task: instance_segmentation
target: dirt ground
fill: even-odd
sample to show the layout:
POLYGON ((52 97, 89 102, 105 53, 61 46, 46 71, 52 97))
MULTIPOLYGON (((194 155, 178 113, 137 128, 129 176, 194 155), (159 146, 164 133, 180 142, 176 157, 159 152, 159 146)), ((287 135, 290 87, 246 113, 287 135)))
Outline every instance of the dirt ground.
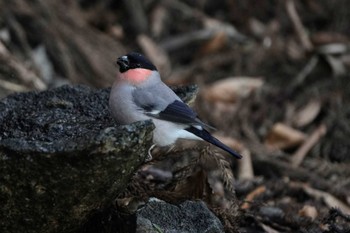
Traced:
POLYGON ((198 84, 199 92, 193 105, 201 119, 216 128, 215 135, 243 155, 243 159, 239 161, 204 146, 180 144, 169 156, 160 156, 145 166, 135 178, 135 183, 148 180, 151 190, 138 190, 138 186, 132 187, 123 196, 156 195, 175 202, 185 199, 203 199, 222 220, 227 232, 350 232, 350 84, 349 80, 350 58, 349 46, 350 26, 350 2, 345 0, 278 0, 264 1, 242 0, 192 1, 170 0, 132 0, 116 1, 106 0, 52 1, 0 0, 0 99, 11 93, 35 90, 44 90, 65 84, 85 84, 99 88, 111 86, 116 73, 115 58, 131 51, 141 51, 155 63, 166 83, 173 86, 198 84), (169 172, 176 179, 167 180, 169 172))

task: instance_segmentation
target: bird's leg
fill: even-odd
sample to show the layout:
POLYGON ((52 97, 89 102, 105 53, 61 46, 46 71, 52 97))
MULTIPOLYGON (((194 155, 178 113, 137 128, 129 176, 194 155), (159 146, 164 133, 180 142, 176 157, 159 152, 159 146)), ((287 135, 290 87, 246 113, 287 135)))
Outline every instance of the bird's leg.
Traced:
POLYGON ((153 160, 151 159, 153 158, 151 152, 152 154, 152 151, 156 145, 157 144, 153 144, 148 150, 148 154, 146 158, 146 162, 153 160))

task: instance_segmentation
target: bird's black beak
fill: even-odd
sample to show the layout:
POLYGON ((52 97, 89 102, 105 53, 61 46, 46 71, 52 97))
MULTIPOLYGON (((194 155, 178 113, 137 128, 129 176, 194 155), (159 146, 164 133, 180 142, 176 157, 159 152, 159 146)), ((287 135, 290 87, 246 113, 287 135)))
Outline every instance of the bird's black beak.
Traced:
POLYGON ((117 60, 117 64, 118 64, 120 68, 119 69, 120 72, 122 73, 126 71, 130 68, 129 65, 129 61, 127 56, 121 56, 123 57, 119 57, 117 60))

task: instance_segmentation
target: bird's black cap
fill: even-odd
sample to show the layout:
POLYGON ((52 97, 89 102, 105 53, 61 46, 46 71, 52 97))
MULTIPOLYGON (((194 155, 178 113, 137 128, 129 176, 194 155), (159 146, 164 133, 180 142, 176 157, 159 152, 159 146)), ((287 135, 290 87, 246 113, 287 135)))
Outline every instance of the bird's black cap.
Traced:
POLYGON ((155 71, 158 69, 152 64, 153 63, 149 60, 143 55, 139 53, 135 52, 132 52, 120 57, 117 59, 117 63, 119 66, 120 67, 119 70, 121 73, 125 72, 130 69, 140 68, 147 69, 155 71))

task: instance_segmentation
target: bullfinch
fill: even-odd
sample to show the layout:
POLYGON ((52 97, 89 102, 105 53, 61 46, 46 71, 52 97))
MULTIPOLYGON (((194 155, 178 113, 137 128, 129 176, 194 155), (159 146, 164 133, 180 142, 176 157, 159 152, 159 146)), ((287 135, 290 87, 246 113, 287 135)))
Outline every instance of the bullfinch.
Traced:
POLYGON ((211 127, 202 122, 194 111, 177 96, 166 84, 161 81, 160 75, 155 65, 143 55, 135 52, 131 52, 116 59, 119 66, 119 71, 110 93, 109 104, 111 114, 118 124, 129 124, 137 121, 152 120, 155 126, 153 134, 153 144, 161 147, 172 145, 178 138, 187 139, 204 140, 222 149, 237 158, 242 158, 242 156, 211 135, 206 129, 211 127))

